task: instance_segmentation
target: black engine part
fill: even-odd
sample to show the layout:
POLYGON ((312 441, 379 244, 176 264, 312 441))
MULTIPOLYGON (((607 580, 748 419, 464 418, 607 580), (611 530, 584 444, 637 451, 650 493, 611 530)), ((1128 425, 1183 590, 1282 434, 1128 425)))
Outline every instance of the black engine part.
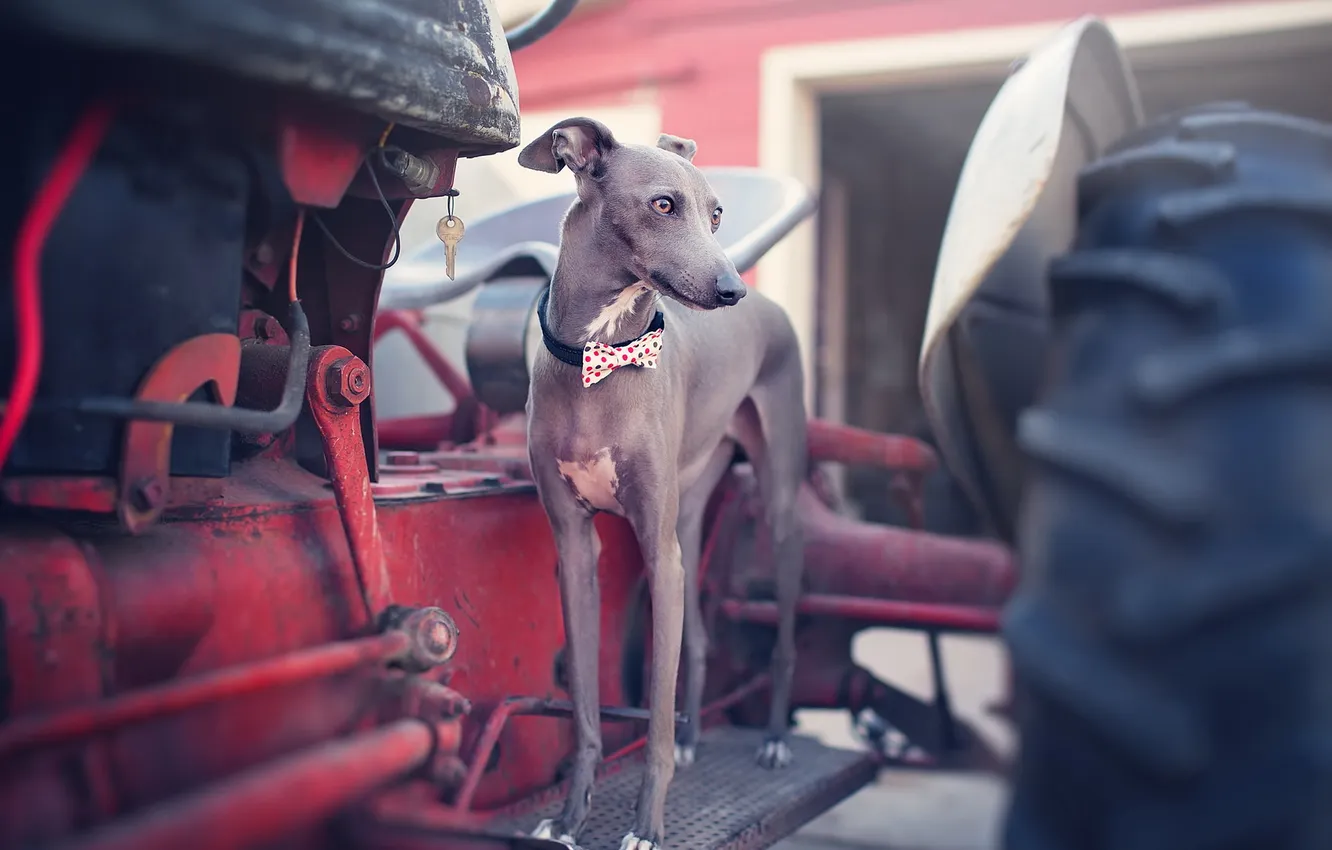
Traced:
MULTIPOLYGON (((488 0, 193 0, 8 0, 0 6, 0 30, 72 47, 84 62, 100 55, 102 65, 117 71, 127 56, 147 63, 168 77, 191 67, 269 88, 286 89, 307 100, 312 96, 440 137, 469 157, 512 149, 520 140, 516 82, 509 48, 488 0)), ((538 38, 561 20, 562 5, 529 23, 531 35, 538 38)))
MULTIPOLYGON (((87 397, 131 398, 147 371, 178 343, 205 333, 237 333, 251 176, 244 153, 219 139, 204 110, 163 105, 121 111, 49 233, 42 255, 40 287, 43 306, 43 366, 33 408, 6 467, 9 473, 114 475, 118 467, 123 420, 79 414, 76 404, 87 397)), ((6 180, 15 191, 4 194, 4 221, 17 225, 68 134, 83 100, 77 86, 42 85, 27 111, 5 109, 19 129, 3 142, 6 180)), ((227 431, 181 426, 173 437, 171 472, 178 475, 223 476, 229 472, 231 437, 227 431)), ((0 377, 7 383, 11 375, 16 328, 11 299, 0 301, 0 351, 7 352, 0 377)), ((6 270, 12 266, 13 244, 1 248, 6 270)), ((191 400, 213 401, 202 389, 191 400)))

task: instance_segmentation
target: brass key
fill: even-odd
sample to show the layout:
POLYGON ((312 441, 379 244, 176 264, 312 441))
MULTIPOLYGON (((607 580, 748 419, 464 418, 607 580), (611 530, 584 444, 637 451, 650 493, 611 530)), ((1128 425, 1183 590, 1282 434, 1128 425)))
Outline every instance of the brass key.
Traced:
POLYGON ((439 220, 437 227, 437 236, 444 243, 446 251, 446 273, 451 281, 455 278, 455 261, 457 246, 464 236, 465 228, 463 221, 455 215, 450 214, 439 220))

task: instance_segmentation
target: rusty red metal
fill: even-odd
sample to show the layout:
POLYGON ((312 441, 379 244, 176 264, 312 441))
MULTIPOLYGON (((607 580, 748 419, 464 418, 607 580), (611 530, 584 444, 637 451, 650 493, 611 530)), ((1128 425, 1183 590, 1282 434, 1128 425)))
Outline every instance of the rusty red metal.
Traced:
MULTIPOLYGON (((801 598, 796 609, 800 615, 815 617, 833 617, 862 624, 871 625, 992 633, 997 632, 999 623, 999 609, 909 602, 856 597, 808 594, 801 598)), ((722 602, 722 612, 733 621, 777 625, 778 609, 775 602, 728 599, 722 602)))
MULTIPOLYGON (((180 343, 154 364, 137 389, 135 398, 145 401, 183 402, 202 387, 211 387, 215 403, 230 406, 235 402, 240 364, 240 340, 236 335, 218 333, 196 337, 180 343)), ((157 520, 170 498, 170 448, 174 427, 171 423, 135 420, 125 426, 118 491, 117 512, 123 526, 132 533, 138 533, 157 520)))
POLYGON ((807 570, 807 592, 820 595, 998 609, 1007 601, 1017 581, 1017 572, 1010 550, 992 541, 948 537, 915 530, 860 522, 833 512, 806 486, 799 496, 804 527, 806 561, 813 567, 807 570))
POLYGON ((366 612, 367 622, 371 622, 391 605, 394 599, 364 453, 364 441, 361 430, 360 404, 370 396, 370 375, 366 365, 346 350, 336 346, 326 346, 313 352, 308 367, 307 398, 312 415, 323 440, 324 454, 338 507, 347 537, 366 612))
MULTIPOLYGON (((459 626, 448 686, 420 680, 407 687, 419 695, 413 715, 439 718, 469 703, 539 706, 559 691, 555 658, 563 643, 553 547, 543 513, 528 482, 466 469, 521 457, 521 416, 491 435, 495 442, 397 459, 397 489, 371 500, 354 402, 366 388, 347 369, 358 365, 346 349, 321 348, 313 354, 309 399, 329 463, 327 478, 304 471, 279 451, 241 462, 219 498, 167 508, 167 519, 137 538, 77 541, 37 528, 0 528, 0 559, 23 567, 0 574, 0 596, 11 604, 8 632, 17 686, 9 708, 20 717, 82 701, 115 715, 146 688, 236 665, 280 660, 372 627, 337 493, 339 479, 366 488, 342 503, 366 506, 357 519, 376 530, 394 599, 441 607, 459 626)), ((803 605, 850 670, 849 643, 857 627, 841 615, 892 610, 918 626, 953 605, 975 607, 976 626, 1001 603, 1012 581, 1012 562, 1000 547, 857 523, 836 515, 809 489, 802 494, 811 594, 803 605)), ((570 741, 567 721, 551 717, 508 723, 496 715, 462 714, 456 720, 471 759, 438 752, 417 781, 426 797, 453 789, 475 816, 438 816, 439 823, 476 823, 496 807, 551 786, 570 741)), ((172 719, 147 712, 132 724, 141 743, 169 733, 192 761, 212 765, 192 779, 199 789, 226 790, 234 775, 215 760, 252 769, 292 755, 290 737, 279 730, 257 733, 278 712, 302 705, 253 672, 249 667, 251 709, 215 694, 172 719), (246 732, 218 737, 220 716, 246 732)), ((634 537, 621 519, 600 517, 603 656, 600 699, 609 706, 626 704, 623 660, 632 649, 629 625, 641 569, 634 537)), ((761 601, 732 595, 726 569, 714 576, 716 559, 727 560, 737 531, 757 514, 744 491, 731 488, 719 498, 708 540, 706 577, 719 610, 762 622, 761 601)), ((116 787, 143 788, 133 799, 168 806, 177 771, 122 754, 118 771, 90 767, 93 787, 106 787, 91 824, 132 814, 116 787)), ((729 711, 761 715, 763 672, 722 666, 709 694, 729 711)), ((796 701, 830 707, 848 703, 826 675, 817 684, 801 673, 796 701)), ((638 728, 611 723, 604 731, 608 753, 637 748, 638 728)), ((833 671, 836 651, 802 661, 833 671)), ((106 751, 90 742, 84 756, 94 766, 106 751)), ((334 674, 321 687, 340 687, 334 674)))
MULTIPOLYGON (((133 421, 125 426, 118 478, 72 476, 52 477, 21 477, 5 479, 3 491, 8 502, 31 507, 97 513, 116 513, 125 529, 136 534, 155 522, 171 499, 170 448, 174 425, 165 422, 133 421)), ((201 387, 210 387, 216 402, 228 406, 235 402, 240 355, 240 339, 234 335, 217 333, 191 338, 174 347, 147 372, 136 392, 136 398, 147 401, 183 402, 201 387)))
POLYGON ((414 350, 453 399, 455 407, 450 413, 396 419, 379 423, 380 442, 384 448, 398 449, 433 450, 443 443, 465 444, 486 433, 496 420, 495 414, 476 400, 466 377, 445 358, 439 348, 426 335, 421 327, 424 317, 420 311, 400 310, 380 313, 375 321, 374 338, 378 341, 394 330, 402 333, 414 350))
MULTIPOLYGON (((422 315, 415 311, 386 311, 377 315, 374 336, 377 341, 395 329, 404 335, 417 353, 426 363, 431 372, 459 405, 472 397, 471 387, 466 379, 443 355, 436 344, 431 341, 421 329, 422 315)), ((443 441, 442 437, 435 440, 434 446, 443 441)))
MULTIPOLYGON (((460 834, 537 792, 555 793, 573 731, 553 707, 564 693, 558 666, 564 641, 553 540, 529 476, 523 415, 497 418, 475 403, 462 372, 438 353, 412 317, 375 316, 381 272, 349 261, 317 228, 305 228, 298 290, 313 340, 303 419, 286 434, 240 438, 231 476, 216 480, 167 479, 161 460, 170 446, 170 426, 130 423, 123 480, 163 486, 121 493, 109 479, 5 478, 5 498, 31 506, 108 513, 124 496, 143 497, 133 536, 56 516, 10 514, 0 518, 0 582, 5 648, 0 661, 0 845, 93 848, 329 846, 318 830, 352 807, 414 813, 413 824, 434 830, 437 850, 476 846, 460 834), (401 328, 460 406, 452 415, 375 425, 371 376, 372 337, 401 328), (389 446, 417 450, 380 465, 377 435, 389 446)), ((797 705, 892 707, 891 692, 866 682, 851 662, 851 639, 865 623, 988 628, 1015 580, 1011 558, 998 546, 858 523, 836 514, 811 486, 801 493, 809 583, 795 696, 797 705)), ((761 513, 738 476, 730 476, 711 509, 701 577, 720 652, 709 670, 707 723, 764 722, 769 682, 762 652, 773 610, 747 588, 763 585, 768 560, 748 546, 761 513)), ((297 204, 319 208, 319 221, 347 252, 373 266, 387 257, 411 198, 397 180, 381 181, 394 216, 386 215, 365 172, 365 154, 385 129, 373 116, 292 114, 276 119, 269 134, 283 179, 297 204)), ((247 247, 247 279, 239 334, 164 361, 141 392, 177 400, 212 380, 226 403, 271 409, 284 379, 289 340, 276 318, 287 300, 280 283, 295 228, 295 213, 276 204, 247 247)), ((631 669, 651 645, 637 630, 643 564, 627 522, 600 515, 601 646, 599 700, 608 707, 634 703, 631 669)), ((917 441, 812 421, 809 452, 814 461, 877 465, 917 475, 935 467, 934 454, 917 441)), ((641 747, 641 722, 606 724, 605 751, 621 756, 641 747)), ((433 195, 451 186, 456 151, 414 150, 441 170, 433 195)))
POLYGON ((197 707, 207 703, 341 673, 363 664, 388 661, 408 650, 411 642, 407 634, 395 631, 365 639, 331 644, 250 664, 221 669, 192 678, 137 690, 109 700, 49 713, 24 716, 0 726, 0 761, 21 751, 51 744, 67 744, 126 725, 197 707))
POLYGON ((370 119, 340 122, 344 127, 330 127, 330 116, 321 114, 317 116, 288 116, 280 122, 278 149, 282 175, 293 200, 298 203, 318 207, 333 208, 339 205, 360 168, 366 152, 380 131, 370 119))
MULTIPOLYGON (((273 316, 263 311, 255 309, 248 309, 241 312, 237 334, 241 340, 254 340, 266 345, 285 346, 290 345, 290 339, 279 321, 273 316)), ((269 255, 273 254, 270 248, 269 255)))
POLYGON ((183 847, 217 850, 256 846, 310 828, 371 791, 405 777, 426 765, 436 744, 436 731, 421 721, 407 719, 342 740, 328 742, 230 779, 216 787, 167 802, 144 814, 115 823, 84 838, 62 845, 62 850, 178 850, 183 847))
POLYGON ((470 810, 482 776, 495 749, 496 745, 510 718, 516 715, 536 713, 544 701, 534 697, 515 697, 503 701, 491 712, 472 752, 467 774, 455 797, 454 806, 460 813, 470 810))
POLYGON ((452 442, 457 429, 454 412, 448 413, 396 418, 379 422, 379 438, 381 447, 388 450, 415 451, 435 451, 443 442, 452 442))
POLYGON ((4 479, 0 484, 5 500, 12 504, 52 510, 71 510, 99 514, 109 514, 115 512, 119 491, 118 480, 108 477, 54 476, 24 476, 4 479))
POLYGON ((856 466, 867 466, 884 469, 923 472, 930 472, 939 465, 934 451, 925 443, 910 437, 875 432, 851 426, 819 419, 811 419, 808 424, 808 449, 811 460, 818 462, 834 462, 856 466))

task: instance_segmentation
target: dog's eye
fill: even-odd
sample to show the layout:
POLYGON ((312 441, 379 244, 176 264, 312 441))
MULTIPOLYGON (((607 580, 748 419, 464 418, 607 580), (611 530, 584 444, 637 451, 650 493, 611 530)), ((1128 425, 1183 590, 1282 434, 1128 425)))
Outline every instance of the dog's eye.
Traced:
POLYGON ((671 199, 664 197, 660 197, 655 199, 651 202, 654 209, 662 215, 670 215, 674 210, 674 204, 671 199))
POLYGON ((711 220, 714 228, 720 225, 723 211, 720 206, 713 211, 711 220))

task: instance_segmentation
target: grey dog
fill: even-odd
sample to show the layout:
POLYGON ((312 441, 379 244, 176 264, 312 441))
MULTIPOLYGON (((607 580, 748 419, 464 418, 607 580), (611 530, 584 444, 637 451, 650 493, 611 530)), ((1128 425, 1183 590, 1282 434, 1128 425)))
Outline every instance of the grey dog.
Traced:
POLYGON ((794 509, 807 464, 803 374, 795 333, 783 309, 759 293, 751 294, 714 235, 723 222, 722 205, 703 174, 692 164, 695 142, 663 134, 656 147, 618 143, 604 125, 588 118, 568 118, 521 150, 520 165, 553 174, 567 167, 575 174, 578 198, 564 217, 557 270, 538 307, 545 345, 534 363, 528 403, 528 443, 533 474, 557 547, 577 743, 569 794, 560 818, 542 823, 534 834, 573 846, 590 810, 594 773, 601 757, 598 681, 599 623, 598 542, 591 519, 601 510, 626 518, 636 535, 650 582, 653 645, 646 768, 633 823, 620 850, 661 850, 665 799, 676 766, 692 764, 699 736, 707 647, 697 580, 705 505, 740 447, 756 472, 776 568, 779 633, 772 661, 772 702, 768 734, 756 758, 765 768, 785 767, 793 756, 786 740, 795 656, 794 623, 803 563, 803 543, 794 509), (676 735, 674 718, 682 636, 686 655, 685 712, 688 721, 676 735))

